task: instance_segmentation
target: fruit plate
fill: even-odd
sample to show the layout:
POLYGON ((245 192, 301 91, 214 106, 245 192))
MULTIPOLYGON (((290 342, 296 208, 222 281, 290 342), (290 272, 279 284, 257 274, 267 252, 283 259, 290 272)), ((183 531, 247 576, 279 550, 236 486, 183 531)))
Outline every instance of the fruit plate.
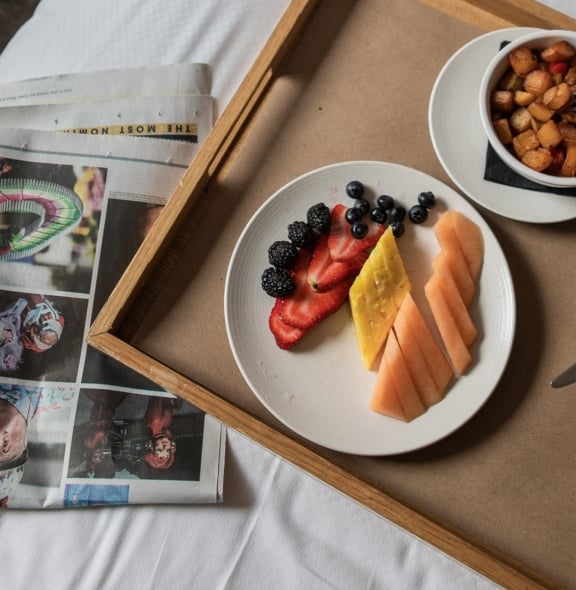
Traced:
POLYGON ((447 436, 468 421, 488 399, 506 367, 513 341, 516 313, 513 284, 506 259, 493 233, 478 212, 462 197, 447 185, 422 172, 392 163, 363 161, 337 163, 310 172, 291 181, 266 200, 255 213, 242 232, 232 254, 226 277, 224 309, 227 334, 235 360, 243 377, 257 398, 280 422, 305 439, 329 449, 353 454, 374 456, 400 454, 427 446, 447 436), (289 351, 278 349, 268 326, 268 319, 274 300, 263 291, 260 285, 261 272, 268 266, 267 249, 272 242, 286 238, 288 223, 305 217, 308 208, 319 201, 331 206, 352 201, 345 194, 345 184, 354 179, 363 182, 372 201, 380 194, 388 194, 408 209, 423 190, 435 192, 437 203, 426 222, 420 226, 407 222, 405 232, 398 240, 399 248, 413 287, 412 294, 425 315, 429 315, 423 297, 423 286, 431 272, 431 261, 438 251, 433 224, 443 210, 456 209, 481 226, 485 242, 485 259, 478 292, 471 311, 481 334, 474 350, 474 365, 468 374, 455 382, 445 399, 412 422, 406 423, 374 413, 368 408, 376 374, 364 369, 355 337, 348 303, 311 330, 289 351))

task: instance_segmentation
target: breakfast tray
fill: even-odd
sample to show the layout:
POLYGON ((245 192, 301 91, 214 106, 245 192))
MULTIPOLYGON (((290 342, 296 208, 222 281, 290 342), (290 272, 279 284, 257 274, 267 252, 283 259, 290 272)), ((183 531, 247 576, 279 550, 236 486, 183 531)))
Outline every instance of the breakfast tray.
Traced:
POLYGON ((229 348, 224 321, 224 285, 228 262, 241 231, 260 204, 284 184, 306 172, 336 162, 366 160, 392 162, 417 169, 455 187, 438 161, 428 134, 427 109, 433 83, 446 61, 463 45, 487 31, 519 25, 573 29, 576 22, 536 2, 525 0, 490 2, 454 0, 367 0, 331 2, 293 0, 235 95, 90 330, 89 343, 357 501, 501 585, 512 588, 576 588, 576 568, 571 549, 576 541, 576 471, 572 457, 576 405, 573 392, 551 390, 549 379, 574 360, 572 344, 576 314, 571 261, 576 225, 574 221, 552 224, 524 224, 478 208, 500 242, 512 271, 517 295, 517 332, 509 363, 494 393, 478 414, 451 436, 425 449, 391 457, 365 457, 327 450, 295 435, 263 408, 242 378, 229 348))

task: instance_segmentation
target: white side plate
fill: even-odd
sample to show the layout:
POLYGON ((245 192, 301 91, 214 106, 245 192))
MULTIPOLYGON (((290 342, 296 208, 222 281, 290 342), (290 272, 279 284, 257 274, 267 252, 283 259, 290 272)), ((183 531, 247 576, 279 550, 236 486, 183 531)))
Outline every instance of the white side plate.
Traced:
POLYGON ((474 201, 491 211, 508 218, 530 223, 552 223, 576 218, 576 197, 536 191, 508 186, 484 180, 484 166, 488 141, 483 130, 480 117, 478 94, 483 72, 504 41, 509 41, 536 29, 524 28, 513 28, 488 33, 471 41, 455 53, 441 70, 433 88, 429 105, 429 131, 437 156, 446 172, 457 186, 474 201))

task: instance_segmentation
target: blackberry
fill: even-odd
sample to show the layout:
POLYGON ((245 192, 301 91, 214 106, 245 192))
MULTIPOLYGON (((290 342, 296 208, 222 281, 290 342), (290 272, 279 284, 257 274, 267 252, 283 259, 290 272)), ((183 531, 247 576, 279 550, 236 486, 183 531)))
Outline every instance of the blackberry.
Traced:
POLYGON ((285 240, 276 241, 268 248, 268 258, 271 265, 278 268, 285 269, 292 269, 298 257, 298 250, 295 245, 290 242, 285 240))
POLYGON ((323 203, 319 203, 309 208, 307 212, 307 223, 318 232, 323 233, 327 233, 331 225, 331 213, 329 207, 323 203))
POLYGON ((288 238, 296 247, 303 248, 311 246, 315 243, 316 237, 313 228, 308 223, 301 221, 294 221, 288 227, 288 238))
POLYGON ((289 297, 295 291, 295 284, 291 276, 286 270, 269 267, 263 271, 261 279, 261 286, 266 293, 272 297, 289 297))

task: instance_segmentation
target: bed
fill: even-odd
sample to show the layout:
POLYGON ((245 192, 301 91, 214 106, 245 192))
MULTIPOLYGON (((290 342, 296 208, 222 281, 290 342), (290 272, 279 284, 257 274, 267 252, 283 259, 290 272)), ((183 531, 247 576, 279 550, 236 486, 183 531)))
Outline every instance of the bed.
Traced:
MULTIPOLYGON (((3 540, 2 588, 13 589, 56 588, 60 589, 173 588, 325 588, 488 589, 496 587, 492 582, 286 462, 234 430, 228 430, 223 502, 209 505, 148 505, 56 510, 10 510, 0 513, 0 535, 3 540)), ((64 73, 182 62, 203 62, 210 65, 216 117, 221 114, 288 2, 284 0, 205 1, 192 3, 182 0, 160 3, 149 0, 117 2, 110 0, 41 0, 32 18, 23 25, 0 56, 0 83, 64 73)), ((546 4, 572 15, 576 12, 570 1, 548 0, 546 4)))

